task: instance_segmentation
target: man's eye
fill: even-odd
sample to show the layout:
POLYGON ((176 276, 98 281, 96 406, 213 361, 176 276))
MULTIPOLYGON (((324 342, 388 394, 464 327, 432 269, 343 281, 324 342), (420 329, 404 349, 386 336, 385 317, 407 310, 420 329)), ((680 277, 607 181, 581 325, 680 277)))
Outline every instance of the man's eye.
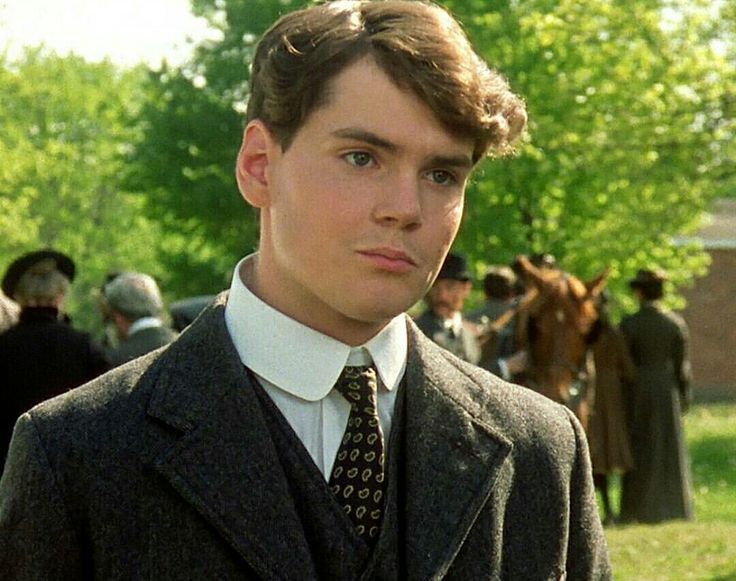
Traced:
POLYGON ((432 170, 428 172, 428 176, 431 181, 439 185, 452 185, 457 183, 457 179, 452 173, 445 170, 432 170))
POLYGON ((358 151, 354 152, 351 152, 344 155, 344 159, 351 165, 358 167, 366 167, 372 164, 374 160, 373 159, 372 155, 366 152, 358 151))

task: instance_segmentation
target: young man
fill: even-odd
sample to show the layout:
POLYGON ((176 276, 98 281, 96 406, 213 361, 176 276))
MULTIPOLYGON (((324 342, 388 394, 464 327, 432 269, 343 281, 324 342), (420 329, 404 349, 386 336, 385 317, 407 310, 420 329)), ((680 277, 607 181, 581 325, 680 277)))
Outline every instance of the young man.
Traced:
POLYGON ((260 250, 237 265, 229 293, 221 295, 167 350, 137 360, 68 396, 41 405, 19 420, 0 492, 0 569, 12 571, 11 578, 190 579, 494 579, 605 578, 609 576, 605 543, 595 505, 585 438, 579 425, 566 409, 466 364, 430 342, 402 313, 429 289, 458 230, 469 172, 486 151, 503 152, 525 126, 524 106, 474 54, 458 25, 444 10, 420 1, 331 2, 286 15, 267 32, 256 50, 246 128, 235 171, 244 198, 260 210, 260 250))
POLYGON ((477 365, 481 358, 481 350, 477 335, 478 331, 477 326, 466 321, 463 315, 464 302, 472 289, 472 282, 465 257, 451 251, 447 256, 432 286, 425 297, 427 308, 415 321, 419 329, 436 343, 463 360, 477 365))

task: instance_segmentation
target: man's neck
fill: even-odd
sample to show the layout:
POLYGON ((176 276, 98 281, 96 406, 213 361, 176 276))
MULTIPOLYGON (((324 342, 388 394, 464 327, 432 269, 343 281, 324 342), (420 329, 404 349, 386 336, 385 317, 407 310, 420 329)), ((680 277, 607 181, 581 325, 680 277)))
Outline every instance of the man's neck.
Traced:
POLYGON ((290 308, 287 302, 283 303, 263 290, 263 275, 259 273, 257 260, 244 263, 240 273, 241 279, 245 285, 253 294, 273 308, 296 321, 325 335, 352 347, 363 345, 375 336, 391 322, 390 318, 384 321, 362 321, 342 315, 333 309, 327 308, 320 312, 307 312, 290 308))

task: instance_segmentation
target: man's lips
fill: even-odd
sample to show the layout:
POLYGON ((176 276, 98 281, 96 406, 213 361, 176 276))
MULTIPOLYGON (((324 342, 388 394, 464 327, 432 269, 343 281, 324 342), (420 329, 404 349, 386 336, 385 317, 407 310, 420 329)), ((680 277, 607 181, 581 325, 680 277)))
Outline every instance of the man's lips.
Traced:
POLYGON ((394 248, 373 248, 358 251, 358 253, 366 258, 375 266, 381 269, 400 273, 407 272, 417 267, 417 263, 413 258, 405 252, 394 248))

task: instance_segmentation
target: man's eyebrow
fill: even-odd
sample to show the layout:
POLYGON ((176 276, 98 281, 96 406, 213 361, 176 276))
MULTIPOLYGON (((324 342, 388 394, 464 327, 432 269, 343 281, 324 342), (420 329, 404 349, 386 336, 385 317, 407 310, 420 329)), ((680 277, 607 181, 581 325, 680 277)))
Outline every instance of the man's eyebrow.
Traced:
POLYGON ((398 150, 398 146, 392 142, 385 139, 369 131, 362 129, 348 127, 350 128, 339 129, 333 132, 336 137, 348 139, 352 139, 364 142, 379 148, 394 152, 398 150))
MULTIPOLYGON (((381 137, 369 131, 358 128, 350 127, 336 130, 332 134, 338 138, 351 139, 364 142, 379 148, 392 152, 396 152, 399 148, 396 144, 381 137)), ((470 169, 475 165, 470 155, 458 154, 460 155, 438 155, 431 158, 428 165, 435 166, 448 166, 466 169, 470 169)))
POLYGON ((459 169, 471 169, 474 167, 474 163, 470 155, 450 155, 446 156, 442 155, 432 157, 427 165, 434 166, 444 166, 455 167, 459 169))

